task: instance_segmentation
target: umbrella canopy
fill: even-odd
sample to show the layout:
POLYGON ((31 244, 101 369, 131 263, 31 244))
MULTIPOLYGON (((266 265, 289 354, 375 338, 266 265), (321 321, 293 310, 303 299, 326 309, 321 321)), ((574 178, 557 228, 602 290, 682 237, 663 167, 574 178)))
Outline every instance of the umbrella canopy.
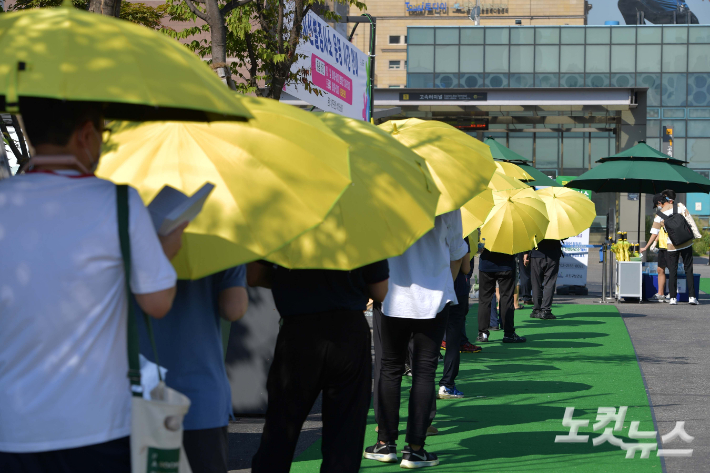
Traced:
POLYGON ((518 164, 518 166, 531 176, 534 179, 525 182, 531 186, 540 187, 546 186, 547 187, 563 187, 558 182, 550 178, 535 168, 531 166, 524 164, 518 164))
POLYGON ((561 240, 579 234, 590 227, 596 215, 595 204, 583 194, 572 189, 549 187, 536 191, 545 203, 549 219, 549 223, 545 235, 545 239, 561 240))
POLYGON ((434 226, 435 213, 440 194, 423 158, 401 144, 388 133, 369 123, 333 114, 321 114, 323 122, 342 139, 350 144, 351 184, 323 223, 266 257, 270 261, 291 269, 326 269, 351 270, 373 262, 400 255, 416 241, 434 226))
POLYGON ((501 144, 492 137, 487 137, 484 143, 490 146, 491 153, 495 160, 509 162, 521 169, 531 177, 523 180, 531 186, 539 186, 562 187, 561 185, 533 167, 527 164, 530 160, 518 154, 501 144))
POLYGON ((104 103, 106 118, 138 121, 155 120, 181 120, 202 121, 246 119, 250 116, 242 104, 239 96, 224 85, 206 63, 180 43, 160 33, 134 23, 76 9, 68 0, 61 7, 32 9, 0 15, 0 106, 1 111, 17 112, 18 98, 27 97, 104 103))
POLYGON ((549 221, 546 206, 542 199, 538 196, 532 188, 526 188, 493 192, 494 207, 481 228, 481 239, 489 251, 507 254, 515 254, 532 249, 544 238, 549 221))
POLYGON ((270 99, 245 98, 245 103, 254 119, 246 123, 221 122, 208 124, 176 122, 156 122, 140 125, 133 123, 112 124, 113 133, 107 154, 102 158, 97 174, 118 183, 127 183, 135 186, 147 204, 167 184, 190 196, 207 181, 216 185, 199 216, 188 226, 183 237, 183 247, 173 263, 181 279, 197 279, 230 267, 264 257, 304 232, 321 223, 350 183, 348 145, 334 134, 316 116, 270 99))
POLYGON ((524 189, 530 187, 526 184, 514 178, 508 177, 499 170, 497 170, 492 177, 488 189, 465 204, 461 209, 463 233, 464 237, 469 235, 476 229, 481 226, 494 206, 493 192, 516 189, 524 189))
POLYGON ((404 120, 389 121, 378 126, 390 134, 401 143, 425 159, 428 167, 441 194, 436 211, 437 215, 459 209, 467 202, 485 190, 496 168, 488 146, 463 132, 445 123, 432 120, 426 121, 413 118, 404 120))
POLYGON ((523 181, 532 181, 535 179, 523 169, 515 164, 509 162, 499 161, 495 161, 496 166, 498 170, 507 176, 523 181))
POLYGON ((494 159, 504 161, 519 161, 526 162, 530 160, 515 152, 511 150, 497 141, 493 137, 489 137, 484 140, 484 143, 490 147, 491 153, 494 159))

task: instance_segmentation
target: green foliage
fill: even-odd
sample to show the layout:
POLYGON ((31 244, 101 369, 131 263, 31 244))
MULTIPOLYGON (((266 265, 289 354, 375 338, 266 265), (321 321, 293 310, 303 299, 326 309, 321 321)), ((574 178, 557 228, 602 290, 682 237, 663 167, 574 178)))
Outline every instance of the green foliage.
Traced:
MULTIPOLYGON (((9 7, 7 11, 16 11, 36 8, 57 7, 62 4, 63 0, 17 0, 15 4, 9 7)), ((74 6, 79 9, 88 10, 89 0, 71 0, 74 6)))
MULTIPOLYGON (((232 74, 237 77, 237 91, 244 93, 259 93, 259 87, 269 86, 271 90, 267 94, 271 97, 278 97, 281 88, 285 84, 299 83, 309 91, 316 92, 309 79, 309 68, 303 68, 297 71, 291 71, 292 64, 301 57, 295 49, 302 40, 300 24, 297 30, 297 37, 292 37, 292 31, 284 26, 279 36, 279 1, 257 0, 228 12, 225 18, 227 29, 226 39, 227 57, 233 61, 229 64, 232 74)), ((197 17, 183 0, 167 0, 166 14, 174 21, 195 22, 197 17)), ((188 40, 201 33, 210 31, 209 24, 190 26, 180 31, 163 31, 175 39, 188 40)), ((207 39, 193 39, 186 44, 193 51, 203 58, 211 57, 211 42, 207 39)), ((303 17, 312 7, 324 5, 323 0, 303 0, 303 17)), ((286 9, 283 13, 282 25, 291 25, 295 16, 294 11, 286 9)), ((340 3, 346 3, 360 10, 366 9, 365 3, 356 0, 336 0, 340 3)), ((327 20, 337 21, 341 18, 332 11, 321 12, 327 20)), ((197 8, 204 12, 204 6, 196 4, 197 8)))
POLYGON ((694 240, 693 247, 693 254, 696 256, 707 256, 710 249, 710 232, 704 230, 702 224, 697 217, 694 216, 695 221, 698 228, 702 236, 700 239, 694 240))

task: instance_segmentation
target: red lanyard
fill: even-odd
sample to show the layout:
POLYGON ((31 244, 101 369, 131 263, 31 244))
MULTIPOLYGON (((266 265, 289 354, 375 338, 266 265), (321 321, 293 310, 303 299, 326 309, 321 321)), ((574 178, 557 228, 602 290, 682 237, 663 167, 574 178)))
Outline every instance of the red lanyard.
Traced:
POLYGON ((95 177, 95 174, 88 174, 78 172, 80 171, 75 171, 71 170, 71 171, 80 173, 79 174, 65 174, 50 170, 38 169, 32 169, 34 170, 27 171, 26 174, 40 173, 45 174, 50 174, 70 178, 80 178, 95 177))

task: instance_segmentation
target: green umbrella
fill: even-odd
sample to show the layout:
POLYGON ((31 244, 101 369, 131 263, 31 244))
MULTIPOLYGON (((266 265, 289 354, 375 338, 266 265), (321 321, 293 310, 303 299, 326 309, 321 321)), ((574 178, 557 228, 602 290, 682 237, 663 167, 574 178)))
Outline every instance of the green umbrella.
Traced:
POLYGON ((524 181, 531 186, 542 187, 546 186, 551 187, 562 187, 558 183, 528 164, 530 160, 520 155, 499 143, 492 137, 488 137, 483 142, 489 146, 494 160, 510 162, 520 167, 533 177, 534 181, 524 181))
MULTIPOLYGON (((672 189, 677 192, 697 192, 706 193, 710 192, 710 180, 684 166, 684 162, 673 158, 650 147, 642 141, 635 146, 619 154, 599 160, 600 165, 583 174, 567 184, 566 187, 589 190, 596 192, 625 192, 653 194, 658 193, 666 189, 672 189)), ((640 237, 641 198, 639 194, 639 241, 640 237)))

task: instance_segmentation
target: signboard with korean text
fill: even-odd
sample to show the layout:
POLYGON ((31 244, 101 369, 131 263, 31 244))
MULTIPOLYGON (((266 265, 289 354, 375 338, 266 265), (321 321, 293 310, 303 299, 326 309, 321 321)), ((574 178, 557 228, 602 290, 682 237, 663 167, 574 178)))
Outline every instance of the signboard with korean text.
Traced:
MULTIPOLYGON (((576 286, 586 286, 589 255, 589 247, 590 230, 586 229, 585 231, 578 235, 566 239, 562 244, 565 257, 560 260, 560 265, 558 275, 557 286, 565 285, 576 286)), ((556 181, 563 186, 576 178, 573 176, 557 176, 556 181)), ((591 199, 592 191, 586 190, 574 189, 591 199)))
POLYGON ((332 28, 314 12, 309 11, 303 21, 303 34, 304 38, 297 48, 297 53, 306 56, 298 59, 292 66, 293 72, 306 68, 310 70, 309 78, 314 88, 320 91, 319 95, 307 91, 303 85, 298 83, 287 84, 284 88, 285 92, 323 110, 366 121, 370 120, 370 100, 368 87, 369 65, 368 55, 359 50, 344 37, 332 28))
POLYGON ((437 92, 415 93, 409 92, 407 93, 400 93, 400 100, 403 101, 487 101, 487 93, 447 93, 437 92))

